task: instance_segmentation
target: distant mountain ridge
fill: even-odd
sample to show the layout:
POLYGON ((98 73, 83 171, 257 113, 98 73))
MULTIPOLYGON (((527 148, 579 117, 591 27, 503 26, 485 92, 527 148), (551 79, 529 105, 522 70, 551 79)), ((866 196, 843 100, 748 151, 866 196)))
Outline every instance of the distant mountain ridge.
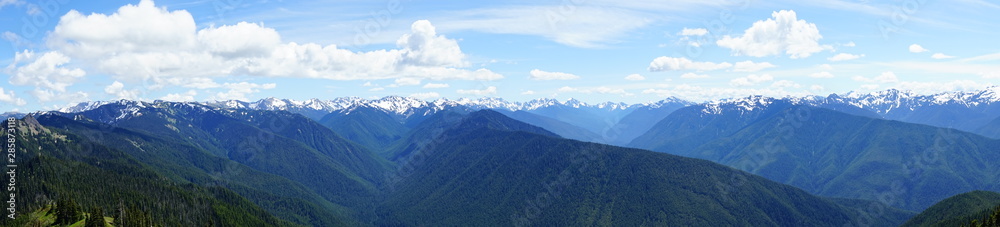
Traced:
MULTIPOLYGON (((318 121, 331 114, 347 115, 360 109, 371 109, 387 113, 401 123, 412 126, 424 118, 444 110, 468 112, 484 109, 496 110, 522 121, 534 122, 549 130, 568 138, 619 145, 627 144, 674 111, 683 107, 696 105, 704 107, 703 114, 742 113, 764 108, 778 101, 794 104, 825 108, 860 116, 901 121, 962 130, 992 137, 997 137, 991 127, 983 128, 1000 117, 1000 86, 994 86, 979 91, 963 92, 947 92, 929 95, 893 89, 867 93, 851 92, 826 96, 784 97, 749 96, 698 103, 671 97, 655 102, 632 104, 609 102, 590 104, 574 99, 562 101, 546 98, 521 102, 492 97, 473 99, 463 98, 454 100, 445 98, 429 101, 409 97, 389 96, 377 99, 368 99, 356 97, 343 97, 326 100, 315 98, 301 101, 289 99, 267 98, 250 102, 234 100, 201 102, 196 104, 225 109, 282 110, 300 114, 318 121), (527 112, 539 116, 529 116, 518 112, 527 112)), ((57 111, 68 113, 80 112, 111 104, 140 106, 144 103, 158 103, 141 101, 120 100, 83 102, 57 111)))

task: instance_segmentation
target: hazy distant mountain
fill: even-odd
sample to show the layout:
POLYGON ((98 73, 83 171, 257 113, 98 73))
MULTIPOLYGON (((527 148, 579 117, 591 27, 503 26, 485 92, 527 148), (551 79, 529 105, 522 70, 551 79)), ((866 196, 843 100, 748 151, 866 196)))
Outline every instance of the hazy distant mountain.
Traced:
POLYGON ((1000 139, 1000 117, 997 118, 991 121, 977 130, 975 131, 978 133, 985 136, 993 138, 997 138, 1000 139))
POLYGON ((527 124, 515 121, 497 113, 480 111, 470 114, 439 135, 445 139, 433 139, 416 159, 403 159, 404 166, 408 160, 415 160, 386 202, 382 211, 385 217, 383 225, 451 226, 472 223, 487 225, 579 226, 596 225, 632 226, 657 225, 727 226, 732 225, 771 226, 825 226, 858 223, 862 220, 879 225, 894 225, 909 217, 908 213, 889 208, 877 216, 869 216, 855 208, 876 204, 854 201, 859 207, 849 207, 830 200, 813 196, 801 190, 706 161, 634 149, 630 149, 558 138, 527 124))
POLYGON ((819 195, 837 197, 875 199, 885 191, 893 191, 893 197, 886 201, 892 205, 911 210, 921 210, 944 198, 961 192, 979 189, 1000 191, 1000 160, 1000 141, 961 131, 916 124, 863 117, 826 109, 794 104, 786 99, 754 98, 738 103, 693 106, 681 109, 657 124, 646 134, 634 140, 631 146, 714 161, 798 187, 819 195))

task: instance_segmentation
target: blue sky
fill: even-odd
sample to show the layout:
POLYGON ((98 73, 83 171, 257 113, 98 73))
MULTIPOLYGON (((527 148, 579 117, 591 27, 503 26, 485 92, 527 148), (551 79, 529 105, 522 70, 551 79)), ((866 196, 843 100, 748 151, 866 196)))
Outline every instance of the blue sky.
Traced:
POLYGON ((671 96, 698 101, 753 95, 781 97, 876 91, 893 88, 925 93, 978 90, 1000 83, 1000 23, 1000 4, 981 0, 809 1, 694 0, 662 1, 559 0, 547 1, 298 1, 254 0, 148 1, 0 0, 0 31, 6 45, 0 45, 0 111, 29 111, 59 108, 81 101, 122 99, 196 101, 276 97, 302 100, 311 98, 409 96, 423 99, 497 97, 517 101, 546 98, 635 103, 657 101, 671 96))

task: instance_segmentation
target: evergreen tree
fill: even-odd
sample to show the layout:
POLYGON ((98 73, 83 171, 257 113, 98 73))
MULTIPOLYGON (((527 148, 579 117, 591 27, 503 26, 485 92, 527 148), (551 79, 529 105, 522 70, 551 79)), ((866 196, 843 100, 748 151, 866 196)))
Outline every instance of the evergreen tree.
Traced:
POLYGON ((56 224, 71 224, 76 222, 83 218, 79 208, 75 201, 71 198, 67 198, 63 197, 58 200, 55 208, 56 210, 56 224))
POLYGON ((84 226, 87 227, 105 227, 106 222, 105 222, 104 218, 104 214, 102 208, 98 206, 95 206, 95 207, 91 209, 89 217, 88 217, 84 226))

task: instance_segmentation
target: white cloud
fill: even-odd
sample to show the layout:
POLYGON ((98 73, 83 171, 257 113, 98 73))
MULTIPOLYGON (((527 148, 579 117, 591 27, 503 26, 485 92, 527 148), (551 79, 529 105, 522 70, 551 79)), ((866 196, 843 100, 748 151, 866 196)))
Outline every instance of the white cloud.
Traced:
POLYGON ((743 36, 737 37, 726 36, 716 42, 717 45, 731 49, 733 55, 760 57, 779 55, 783 53, 794 59, 808 57, 815 53, 832 48, 826 45, 821 45, 817 42, 823 38, 815 24, 809 23, 804 20, 798 20, 796 13, 790 9, 772 13, 772 18, 754 23, 750 28, 746 29, 743 36))
POLYGON ((753 86, 764 82, 771 81, 774 79, 771 75, 767 74, 758 75, 752 74, 745 77, 735 78, 730 81, 730 85, 737 87, 753 86))
POLYGON ((776 81, 773 83, 772 83, 771 87, 776 88, 800 88, 803 86, 799 84, 792 81, 786 80, 779 80, 781 81, 776 81))
POLYGON ((190 13, 183 10, 170 11, 147 0, 143 0, 139 4, 122 6, 112 14, 97 13, 86 15, 73 10, 62 17, 46 39, 48 49, 64 54, 74 63, 109 75, 118 80, 129 81, 148 79, 155 82, 165 82, 174 77, 212 77, 234 75, 315 78, 338 80, 369 80, 403 78, 408 77, 425 79, 496 80, 504 77, 487 69, 466 69, 469 65, 457 41, 441 35, 429 21, 421 20, 412 23, 408 33, 398 38, 395 49, 389 49, 355 52, 332 45, 308 43, 283 42, 278 32, 261 24, 241 22, 233 25, 211 26, 199 29, 190 13))
POLYGON ((707 78, 710 76, 705 74, 700 74, 692 73, 688 72, 690 73, 685 73, 680 76, 680 78, 689 79, 707 78))
POLYGON ((825 88, 823 86, 819 85, 811 85, 810 88, 810 90, 818 92, 821 92, 825 90, 825 88))
POLYGON ((535 80, 570 80, 579 79, 579 76, 567 73, 559 72, 551 72, 543 71, 538 69, 534 69, 530 71, 530 79, 535 80))
POLYGON ((534 95, 535 93, 535 91, 531 90, 526 91, 519 93, 522 95, 534 95))
POLYGON ((229 25, 217 27, 211 27, 197 31, 197 39, 206 51, 219 56, 228 57, 264 57, 271 53, 276 46, 280 45, 281 41, 280 35, 273 28, 266 28, 259 24, 240 22, 235 25, 229 25))
POLYGON ((259 92, 263 89, 272 89, 276 87, 275 83, 260 84, 245 82, 241 82, 237 83, 226 83, 221 86, 224 88, 230 89, 226 92, 220 92, 210 99, 219 100, 238 100, 247 101, 248 95, 259 92))
POLYGON ((138 98, 139 92, 138 90, 128 90, 124 89, 124 84, 118 81, 114 81, 113 83, 104 88, 105 93, 113 96, 117 99, 125 99, 134 100, 138 98))
POLYGON ((826 71, 822 71, 824 72, 813 73, 809 75, 810 77, 815 78, 831 78, 835 77, 834 75, 826 71))
POLYGON ((72 60, 58 51, 46 52, 40 55, 30 50, 24 50, 26 51, 15 53, 15 60, 5 69, 7 74, 11 75, 8 82, 13 85, 28 85, 33 86, 39 89, 48 89, 60 92, 65 92, 67 87, 75 83, 76 80, 85 76, 87 72, 78 68, 67 68, 64 66, 72 60))
POLYGON ((831 65, 827 64, 823 64, 819 65, 820 68, 826 70, 831 70, 834 68, 831 65))
POLYGON ((411 86, 420 85, 422 82, 422 80, 418 78, 397 78, 399 79, 395 79, 393 84, 388 85, 388 87, 392 87, 411 86))
POLYGON ((848 47, 855 47, 856 45, 853 41, 848 43, 843 45, 843 46, 848 47))
POLYGON ((662 56, 653 60, 647 69, 652 72, 685 70, 708 71, 730 68, 734 65, 726 62, 719 63, 707 62, 695 62, 683 57, 677 58, 662 56))
POLYGON ((858 55, 845 53, 841 53, 826 59, 835 62, 840 61, 844 61, 857 59, 866 56, 863 54, 858 55))
POLYGON ((376 88, 372 88, 367 91, 375 92, 378 91, 382 91, 386 89, 382 87, 374 87, 376 88))
POLYGON ((985 79, 1000 79, 1000 71, 995 71, 993 72, 987 72, 979 73, 980 76, 985 79))
POLYGON ((460 94, 469 95, 484 96, 493 95, 497 93, 497 88, 494 86, 490 86, 486 88, 479 90, 471 89, 473 90, 457 90, 456 92, 460 94))
POLYGON ((891 72, 892 71, 888 71, 882 73, 878 76, 874 78, 875 82, 882 83, 892 83, 899 82, 899 80, 895 73, 891 72))
POLYGON ((428 83, 424 85, 423 88, 446 88, 450 87, 450 85, 445 83, 428 83))
POLYGON ((677 34, 684 36, 703 36, 707 34, 708 34, 708 30, 704 28, 693 28, 695 29, 687 28, 683 28, 681 32, 677 34))
POLYGON ((427 92, 423 93, 415 93, 410 95, 409 97, 415 98, 418 99, 431 99, 440 97, 440 94, 435 92, 427 92))
POLYGON ((899 80, 897 76, 893 72, 889 71, 882 73, 878 76, 871 78, 864 77, 860 76, 856 76, 852 78, 853 80, 861 82, 870 83, 894 83, 899 82, 899 80))
POLYGON ((749 60, 747 61, 736 62, 733 68, 733 72, 754 72, 759 71, 764 69, 776 67, 776 66, 768 62, 763 62, 755 63, 749 60))
POLYGON ((645 77, 639 74, 631 74, 627 76, 626 75, 625 80, 634 81, 641 81, 646 79, 645 77))
POLYGON ((21 106, 26 105, 26 101, 24 99, 18 98, 15 95, 14 91, 12 91, 6 92, 3 87, 0 87, 0 102, 2 102, 12 104, 19 106, 21 106))
POLYGON ((930 51, 917 44, 913 44, 909 46, 909 51, 912 53, 918 53, 930 51))
POLYGON ((182 94, 180 93, 172 93, 160 98, 160 100, 176 102, 191 102, 195 100, 194 96, 197 95, 197 91, 193 90, 190 90, 182 94))
POLYGON ((955 56, 951 56, 941 53, 936 53, 931 56, 934 59, 946 59, 955 58, 955 56))

